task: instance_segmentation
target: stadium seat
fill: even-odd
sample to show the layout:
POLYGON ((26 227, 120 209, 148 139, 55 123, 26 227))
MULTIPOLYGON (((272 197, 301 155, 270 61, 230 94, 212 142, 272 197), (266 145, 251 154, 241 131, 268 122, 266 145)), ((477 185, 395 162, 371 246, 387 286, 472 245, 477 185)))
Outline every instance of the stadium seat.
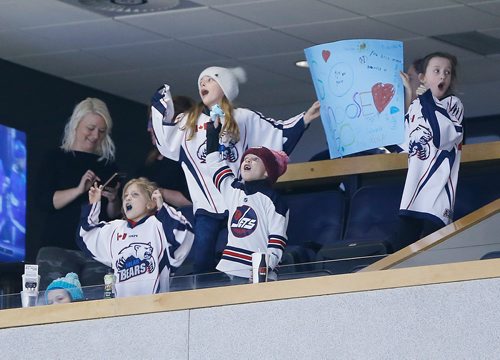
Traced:
MULTIPOLYGON (((289 215, 289 222, 287 231, 288 241, 282 261, 284 265, 305 263, 314 260, 316 252, 327 242, 338 241, 342 239, 343 226, 345 215, 345 196, 341 191, 335 190, 328 190, 324 191, 285 195, 284 197, 288 204, 290 210, 289 215)), ((303 267, 295 270, 309 270, 303 267)), ((286 272, 291 272, 290 267, 286 272)))
POLYGON ((464 169, 460 171, 458 180, 455 207, 454 210, 454 220, 457 220, 468 214, 497 199, 500 198, 500 188, 498 185, 500 182, 500 170, 497 168, 488 168, 484 168, 464 169))
POLYGON ((398 223, 398 211, 402 193, 402 183, 383 183, 381 184, 364 186, 355 191, 350 201, 344 236, 340 241, 331 240, 323 245, 316 255, 316 261, 321 262, 315 266, 335 273, 345 273, 357 271, 391 252, 392 247, 388 240, 395 230, 398 223))

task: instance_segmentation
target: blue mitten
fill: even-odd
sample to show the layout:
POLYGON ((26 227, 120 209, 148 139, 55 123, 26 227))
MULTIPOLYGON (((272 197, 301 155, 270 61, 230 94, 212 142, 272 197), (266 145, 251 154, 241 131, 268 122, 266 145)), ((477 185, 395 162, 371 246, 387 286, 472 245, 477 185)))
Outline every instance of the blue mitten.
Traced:
POLYGON ((218 119, 217 118, 221 119, 225 117, 225 114, 222 109, 218 104, 216 104, 211 108, 210 113, 210 118, 212 122, 214 122, 218 119))

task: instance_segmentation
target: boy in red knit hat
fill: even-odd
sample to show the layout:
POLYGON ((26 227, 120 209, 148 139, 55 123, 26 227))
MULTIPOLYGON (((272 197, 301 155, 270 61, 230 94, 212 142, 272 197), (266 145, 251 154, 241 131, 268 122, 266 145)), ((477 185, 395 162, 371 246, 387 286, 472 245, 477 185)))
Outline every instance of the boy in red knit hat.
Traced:
POLYGON ((216 268, 225 273, 231 278, 232 283, 248 283, 252 276, 252 252, 266 252, 269 256, 269 279, 276 280, 276 274, 274 270, 280 261, 287 241, 288 207, 272 186, 286 170, 289 157, 282 151, 276 151, 263 147, 251 147, 244 152, 239 168, 242 181, 238 180, 218 151, 220 127, 216 120, 214 129, 214 123, 209 124, 207 131, 207 164, 213 177, 214 184, 223 196, 229 211, 228 232, 228 243, 216 268))

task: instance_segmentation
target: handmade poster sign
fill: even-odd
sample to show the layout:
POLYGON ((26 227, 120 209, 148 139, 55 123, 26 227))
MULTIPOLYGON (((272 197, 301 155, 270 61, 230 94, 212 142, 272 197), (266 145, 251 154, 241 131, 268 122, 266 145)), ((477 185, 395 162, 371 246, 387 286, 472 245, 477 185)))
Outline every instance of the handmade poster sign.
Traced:
POLYGON ((321 116, 327 139, 331 158, 341 157, 350 154, 387 145, 399 144, 403 141, 404 127, 404 91, 400 73, 403 69, 403 44, 399 41, 364 39, 338 41, 306 48, 305 52, 318 98, 321 104, 321 116))

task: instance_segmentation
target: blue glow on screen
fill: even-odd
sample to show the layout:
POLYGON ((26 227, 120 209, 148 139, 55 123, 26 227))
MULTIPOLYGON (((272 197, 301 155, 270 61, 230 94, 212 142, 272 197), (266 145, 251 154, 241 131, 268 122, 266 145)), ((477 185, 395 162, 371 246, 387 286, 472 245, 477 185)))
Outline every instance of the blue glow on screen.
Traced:
POLYGON ((21 262, 25 260, 26 220, 26 166, 27 162, 26 139, 26 134, 16 129, 2 125, 0 125, 0 262, 21 262))

